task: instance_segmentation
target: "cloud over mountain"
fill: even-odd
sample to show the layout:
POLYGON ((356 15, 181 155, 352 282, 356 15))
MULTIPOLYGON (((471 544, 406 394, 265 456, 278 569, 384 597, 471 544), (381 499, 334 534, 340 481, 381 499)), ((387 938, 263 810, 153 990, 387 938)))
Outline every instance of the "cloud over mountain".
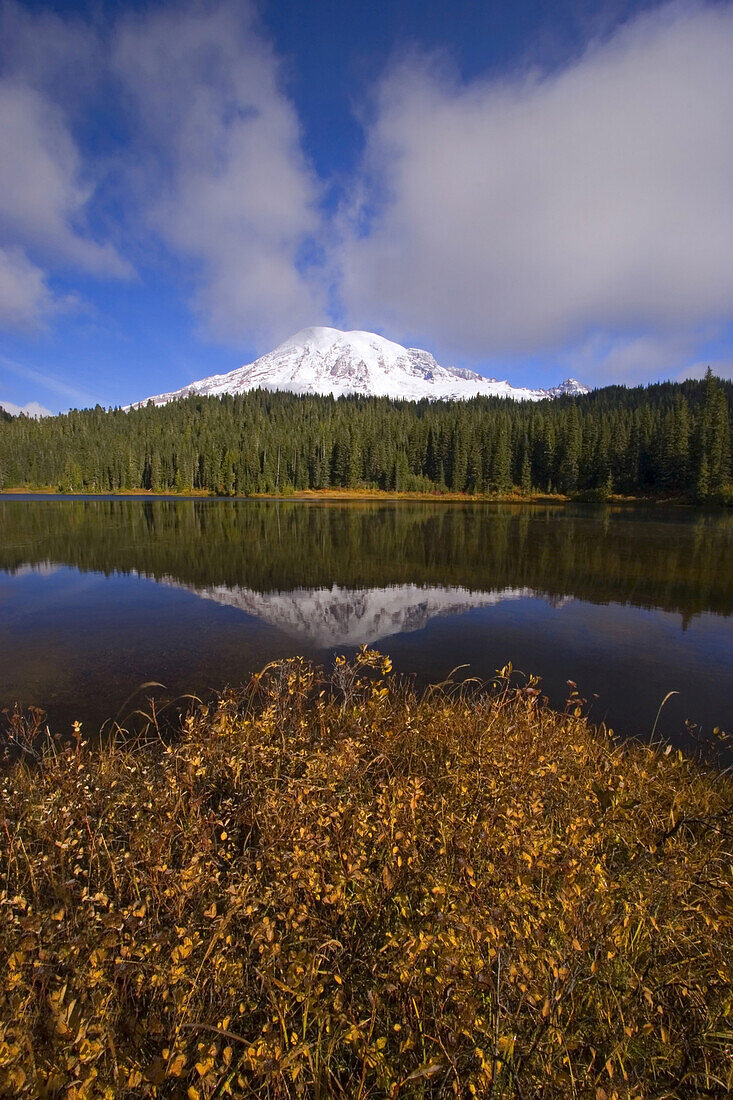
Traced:
POLYGON ((301 269, 300 254, 321 226, 316 207, 320 188, 303 155, 297 112, 281 88, 279 61, 257 27, 251 3, 228 0, 149 8, 96 27, 46 12, 32 13, 7 0, 0 7, 0 143, 14 153, 0 161, 0 227, 3 245, 15 251, 4 257, 0 282, 0 321, 7 323, 36 323, 59 303, 47 286, 50 272, 74 267, 98 277, 131 275, 132 263, 121 255, 117 240, 122 238, 141 264, 157 261, 149 230, 188 268, 185 276, 197 311, 211 335, 224 340, 267 339, 324 315, 320 286, 301 269), (120 132, 103 151, 87 133, 108 112, 120 132), (92 233, 94 206, 101 190, 103 208, 92 233))
POLYGON ((316 208, 320 188, 302 153, 296 110, 281 89, 280 66, 271 48, 259 32, 250 3, 219 0, 211 5, 191 4, 130 15, 118 27, 111 63, 134 105, 134 123, 145 170, 137 178, 145 217, 174 252, 196 263, 195 302, 214 335, 225 340, 267 339, 285 324, 285 331, 323 315, 324 306, 317 283, 302 272, 298 262, 301 247, 321 228, 316 208))
POLYGON ((579 61, 558 72, 462 84, 440 72, 430 57, 397 65, 379 87, 364 164, 343 257, 343 291, 350 317, 366 327, 378 320, 398 337, 416 332, 429 334, 436 344, 475 353, 490 347, 494 352, 523 353, 556 348, 598 329, 610 334, 677 330, 729 318, 733 310, 733 65, 733 6, 672 5, 637 18, 606 41, 591 45, 579 61))

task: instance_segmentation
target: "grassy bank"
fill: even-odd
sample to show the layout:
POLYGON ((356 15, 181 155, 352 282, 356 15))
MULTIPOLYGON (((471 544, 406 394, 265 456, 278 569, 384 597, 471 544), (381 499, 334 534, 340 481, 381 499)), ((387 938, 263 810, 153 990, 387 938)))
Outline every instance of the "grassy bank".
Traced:
MULTIPOLYGON (((503 493, 473 493, 444 491, 391 491, 374 488, 327 488, 321 489, 286 490, 281 493, 254 492, 246 494, 225 494, 225 499, 285 499, 351 501, 391 500, 442 501, 452 502, 467 501, 513 502, 520 503, 552 502, 563 503, 571 500, 569 496, 557 493, 534 493, 524 494, 518 491, 503 493)), ((216 498, 221 499, 222 495, 211 490, 187 490, 179 492, 169 490, 158 492, 140 489, 120 490, 115 492, 99 491, 82 491, 78 494, 47 485, 39 486, 24 485, 19 487, 9 487, 2 490, 2 495, 32 494, 62 496, 74 495, 112 497, 216 498)), ((632 500, 637 498, 608 497, 609 500, 632 500)))
POLYGON ((562 504, 572 502, 602 504, 679 505, 686 506, 718 504, 729 504, 733 498, 730 493, 719 494, 719 498, 699 502, 690 494, 626 495, 593 491, 572 494, 532 492, 525 493, 517 489, 503 493, 471 493, 446 490, 422 491, 391 491, 374 488, 338 488, 291 490, 275 493, 222 494, 203 489, 155 492, 141 489, 119 490, 114 492, 85 490, 78 493, 62 491, 57 487, 24 485, 2 489, 0 496, 10 496, 27 494, 58 497, 73 496, 95 497, 196 499, 269 500, 275 499, 350 502, 416 501, 421 502, 477 502, 523 504, 562 504))
POLYGON ((10 767, 2 780, 1 948, 4 958, 0 1012, 0 1094, 34 1097, 512 1097, 724 1097, 733 1089, 733 784, 673 752, 621 746, 586 725, 573 699, 563 716, 544 708, 535 685, 516 692, 500 676, 493 692, 472 698, 436 690, 419 699, 390 680, 387 660, 364 650, 354 665, 338 663, 329 683, 300 659, 271 666, 246 688, 191 718, 175 743, 93 749, 83 742, 10 767))

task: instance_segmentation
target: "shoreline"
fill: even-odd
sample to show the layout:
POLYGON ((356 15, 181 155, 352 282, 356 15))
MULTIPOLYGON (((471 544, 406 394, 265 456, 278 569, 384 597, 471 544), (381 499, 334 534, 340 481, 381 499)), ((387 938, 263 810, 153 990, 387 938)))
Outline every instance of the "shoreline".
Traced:
POLYGON ((342 503, 355 502, 486 503, 526 505, 539 504, 577 504, 647 506, 668 506, 706 509, 712 506, 707 503, 700 503, 678 496, 627 496, 613 493, 604 499, 595 500, 581 493, 573 496, 559 493, 539 493, 523 494, 519 492, 500 494, 482 493, 394 491, 375 489, 306 489, 283 493, 219 494, 209 490, 168 491, 158 492, 142 489, 103 491, 62 492, 51 486, 15 486, 0 491, 0 499, 26 496, 65 499, 103 499, 192 500, 201 499, 227 501, 273 500, 280 501, 316 501, 342 503))

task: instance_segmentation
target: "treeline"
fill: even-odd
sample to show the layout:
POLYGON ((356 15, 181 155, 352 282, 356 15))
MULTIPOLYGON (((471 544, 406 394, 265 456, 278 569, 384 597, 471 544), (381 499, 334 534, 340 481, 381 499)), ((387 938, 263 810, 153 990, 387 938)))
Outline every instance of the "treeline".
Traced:
POLYGON ((257 391, 237 396, 191 397, 160 407, 105 411, 101 406, 38 421, 22 417, 0 423, 0 487, 53 485, 63 491, 110 492, 139 489, 155 492, 205 490, 223 494, 282 493, 303 489, 373 487, 393 491, 444 491, 503 494, 512 490, 587 494, 599 499, 613 492, 629 494, 682 493, 700 499, 733 499, 730 488, 733 385, 708 374, 704 380, 659 384, 645 388, 609 387, 587 395, 532 404, 480 397, 467 402, 406 402, 380 398, 308 396, 257 391))

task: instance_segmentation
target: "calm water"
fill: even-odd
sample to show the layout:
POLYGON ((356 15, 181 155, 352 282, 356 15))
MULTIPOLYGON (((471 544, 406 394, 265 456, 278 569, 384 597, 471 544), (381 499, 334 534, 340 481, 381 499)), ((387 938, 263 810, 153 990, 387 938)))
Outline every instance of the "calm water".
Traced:
POLYGON ((659 730, 683 743, 686 718, 705 728, 733 728, 733 516, 591 507, 218 501, 34 499, 0 498, 0 709, 17 703, 43 707, 53 728, 64 732, 76 717, 90 730, 143 701, 146 691, 125 702, 145 680, 162 682, 158 695, 205 694, 242 680, 273 658, 299 653, 326 662, 367 642, 392 655, 397 670, 415 675, 421 684, 442 679, 457 665, 468 665, 461 674, 487 678, 510 659, 516 668, 540 675, 552 703, 562 704, 571 678, 592 703, 592 713, 624 734, 649 735, 660 702, 669 690, 680 692, 665 707, 659 730))

